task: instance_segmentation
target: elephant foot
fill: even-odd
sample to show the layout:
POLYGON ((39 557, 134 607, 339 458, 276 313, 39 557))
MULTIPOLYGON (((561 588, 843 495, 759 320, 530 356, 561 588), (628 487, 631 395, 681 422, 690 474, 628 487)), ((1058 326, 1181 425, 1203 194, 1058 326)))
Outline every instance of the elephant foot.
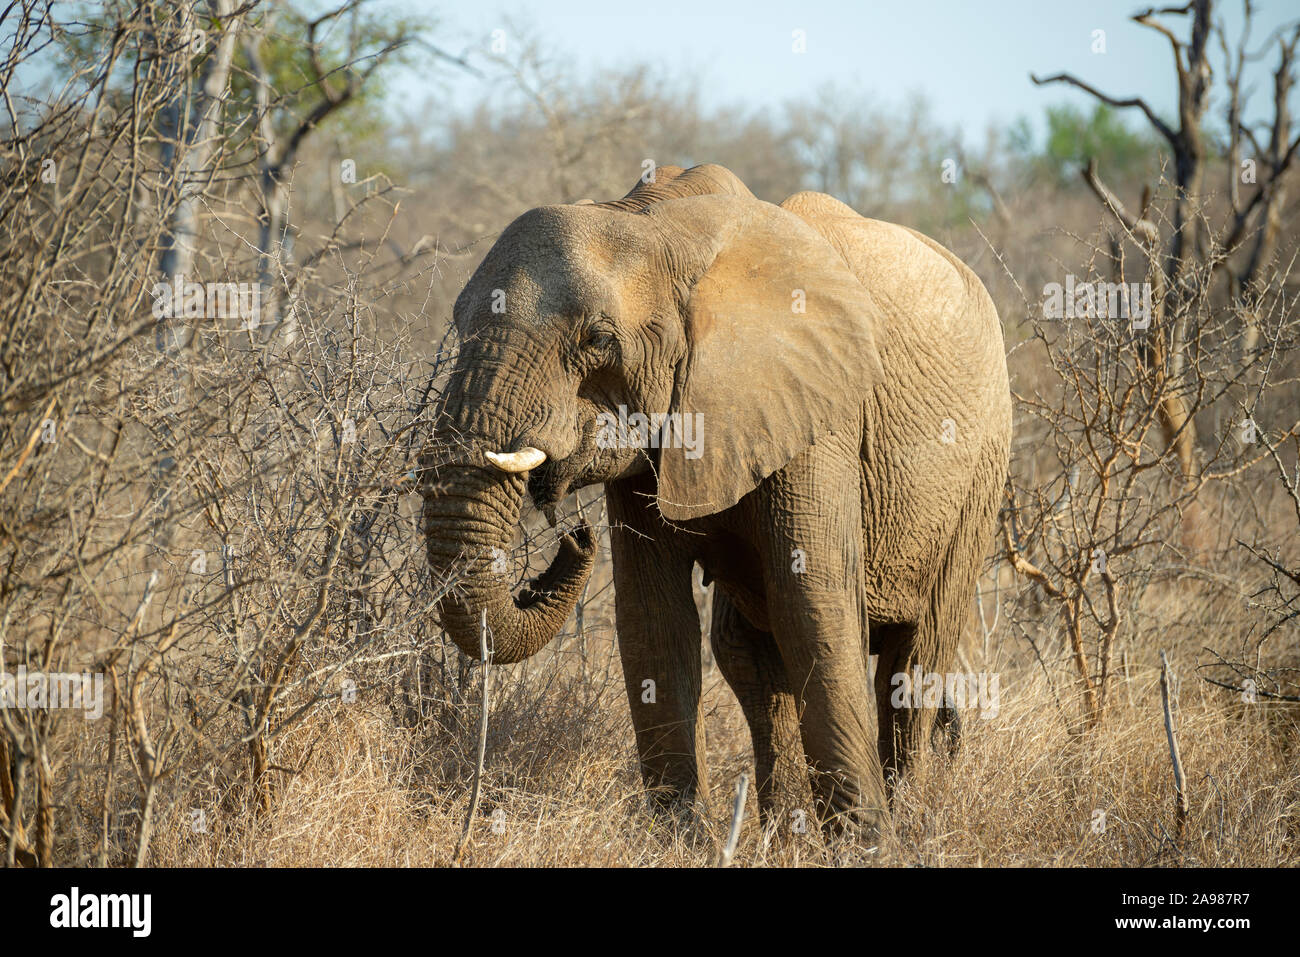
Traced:
POLYGON ((782 805, 778 804, 761 808, 763 857, 773 853, 779 859, 788 859, 789 854, 801 847, 815 856, 824 852, 836 866, 875 866, 882 859, 885 837, 893 834, 891 816, 880 807, 847 806, 837 810, 828 810, 822 802, 809 801, 802 806, 782 805))
POLYGON ((705 808, 697 801, 680 801, 660 802, 652 797, 647 803, 649 821, 646 834, 654 839, 664 850, 675 854, 684 851, 689 855, 698 858, 697 864, 705 864, 715 859, 721 847, 720 841, 705 808))
POLYGON ((836 813, 828 817, 823 823, 823 830, 828 839, 837 842, 845 842, 863 849, 875 849, 880 847, 884 838, 890 833, 891 825, 889 813, 881 808, 856 808, 849 811, 836 813))
MULTIPOLYGON (((758 800, 760 822, 769 845, 781 846, 792 842, 816 827, 817 817, 816 802, 810 788, 809 776, 801 745, 797 754, 779 754, 774 769, 766 772, 766 777, 760 777, 758 800)), ((764 769, 760 768, 759 775, 765 774, 764 769)))
POLYGON ((694 846, 703 842, 711 842, 708 832, 708 821, 707 809, 693 792, 685 792, 679 789, 662 786, 646 792, 646 809, 651 821, 652 829, 665 832, 687 840, 694 846))
POLYGON ((847 841, 865 848, 879 846, 883 838, 890 833, 891 821, 883 784, 871 790, 852 787, 840 776, 824 774, 821 778, 817 804, 823 832, 828 841, 847 841))

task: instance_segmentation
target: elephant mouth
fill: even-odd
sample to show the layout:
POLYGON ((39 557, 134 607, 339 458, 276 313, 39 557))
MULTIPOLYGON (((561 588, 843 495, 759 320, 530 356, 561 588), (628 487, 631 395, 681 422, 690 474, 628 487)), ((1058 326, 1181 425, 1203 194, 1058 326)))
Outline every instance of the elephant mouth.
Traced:
POLYGON ((528 474, 527 491, 535 507, 544 514, 553 528, 556 524, 555 511, 561 501, 578 488, 590 483, 593 477, 597 450, 595 441, 596 429, 594 421, 583 429, 579 445, 573 454, 560 461, 548 460, 528 474))
POLYGON ((571 491, 577 476, 577 470, 549 462, 531 473, 528 480, 527 491, 535 507, 544 514, 553 528, 556 524, 556 510, 559 504, 571 491))

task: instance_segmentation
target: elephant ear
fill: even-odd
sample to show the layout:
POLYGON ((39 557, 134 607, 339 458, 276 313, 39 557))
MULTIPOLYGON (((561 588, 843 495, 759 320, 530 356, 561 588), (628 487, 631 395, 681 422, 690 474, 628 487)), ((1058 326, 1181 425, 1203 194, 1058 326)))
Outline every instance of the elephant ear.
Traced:
POLYGON ((732 506, 774 472, 835 428, 851 427, 882 370, 873 335, 874 317, 880 313, 870 294, 827 240, 795 214, 759 200, 716 195, 666 201, 647 213, 660 228, 676 259, 694 274, 683 278, 688 357, 677 375, 673 411, 683 414, 680 441, 665 441, 659 453, 658 504, 665 518, 680 520, 712 514, 732 506))
POLYGON ((753 195, 738 177, 726 168, 715 164, 703 164, 684 171, 681 167, 668 165, 655 167, 653 182, 638 181, 634 188, 622 199, 599 204, 605 207, 633 213, 640 213, 655 205, 668 200, 699 195, 723 194, 753 198, 753 195))

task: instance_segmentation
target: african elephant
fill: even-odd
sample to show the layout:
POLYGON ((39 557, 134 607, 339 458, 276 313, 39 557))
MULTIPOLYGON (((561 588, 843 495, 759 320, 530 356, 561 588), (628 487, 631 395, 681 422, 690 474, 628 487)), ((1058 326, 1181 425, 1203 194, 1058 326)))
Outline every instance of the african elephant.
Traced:
POLYGON ((549 569, 516 598, 489 565, 493 549, 509 549, 525 492, 553 519, 555 503, 577 488, 604 482, 610 524, 619 648, 644 781, 659 801, 686 802, 707 796, 701 702, 701 635, 690 583, 695 562, 716 584, 711 634, 716 661, 743 709, 752 734, 760 807, 770 820, 787 790, 811 787, 819 820, 833 828, 878 829, 887 821, 887 785, 935 729, 936 708, 893 708, 891 676, 950 669, 991 534, 1008 466, 1011 412, 1003 343, 996 309, 974 273, 938 243, 908 228, 864 218, 828 195, 802 191, 777 206, 758 200, 728 169, 663 167, 619 201, 533 208, 505 230, 460 294, 453 311, 461 343, 424 473, 423 517, 429 563, 436 575, 463 566, 465 580, 439 604, 443 627, 464 653, 478 658, 480 613, 486 609, 497 663, 535 655, 563 626, 592 569, 597 539, 585 522, 567 533, 549 569), (879 655, 873 688, 867 655, 879 655))

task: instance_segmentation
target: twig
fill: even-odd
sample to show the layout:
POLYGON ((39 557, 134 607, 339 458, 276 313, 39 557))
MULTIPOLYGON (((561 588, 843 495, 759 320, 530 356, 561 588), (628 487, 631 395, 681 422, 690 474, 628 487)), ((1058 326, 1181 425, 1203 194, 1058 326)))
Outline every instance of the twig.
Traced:
POLYGON ((482 775, 484 766, 487 737, 489 695, 489 674, 491 661, 489 648, 486 609, 481 612, 480 648, 483 673, 483 683, 477 759, 469 806, 461 836, 453 856, 453 865, 458 866, 470 835, 472 822, 475 816, 479 801, 482 775))
POLYGON ((1219 661, 1200 665, 1197 669, 1198 673, 1206 668, 1225 667, 1234 672, 1243 679, 1243 683, 1228 682, 1200 674, 1200 679, 1212 685, 1245 695, 1249 693, 1257 699, 1261 698, 1287 702, 1300 702, 1300 695, 1289 695, 1276 691, 1269 691, 1259 686, 1264 679, 1273 682, 1275 686, 1281 687, 1281 681, 1273 675, 1296 671, 1300 669, 1281 668, 1266 670, 1261 670, 1258 664, 1253 668, 1244 663, 1225 660, 1219 653, 1209 648, 1205 648, 1219 661))
POLYGON ((48 418, 58 398, 52 396, 42 416, 38 421, 16 463, 0 484, 0 493, 4 490, 21 469, 35 446, 43 428, 42 423, 48 418))
POLYGON ((1095 158, 1089 156, 1082 172, 1084 180, 1099 199, 1130 234, 1134 236, 1151 253, 1159 239, 1159 231, 1153 222, 1146 218, 1146 207, 1137 215, 1132 214, 1118 197, 1099 177, 1095 158))
POLYGON ((1174 773, 1176 793, 1175 804, 1176 838, 1181 841, 1185 830, 1188 807, 1188 800, 1183 769, 1181 763, 1171 708, 1170 695, 1170 674, 1168 661, 1163 648, 1160 655, 1162 669, 1160 682, 1165 726, 1174 773))
POLYGON ((738 783, 736 797, 734 803, 731 824, 727 839, 718 861, 718 867, 725 868, 730 866, 738 843, 743 817, 748 784, 747 774, 742 774, 738 783))

